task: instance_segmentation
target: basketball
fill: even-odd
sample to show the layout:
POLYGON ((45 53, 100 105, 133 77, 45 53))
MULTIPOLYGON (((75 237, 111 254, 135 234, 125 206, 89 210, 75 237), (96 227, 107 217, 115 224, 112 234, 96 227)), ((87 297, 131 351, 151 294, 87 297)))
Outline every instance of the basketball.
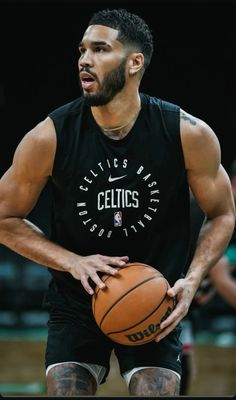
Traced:
POLYGON ((163 274, 156 269, 146 264, 136 262, 127 264, 127 266, 119 269, 119 274, 112 276, 107 274, 103 275, 101 279, 106 283, 105 289, 96 288, 92 298, 92 309, 95 320, 102 332, 112 340, 120 344, 133 346, 144 344, 153 341, 160 328, 160 323, 168 317, 174 308, 175 304, 175 300, 167 295, 167 291, 170 286, 163 274))

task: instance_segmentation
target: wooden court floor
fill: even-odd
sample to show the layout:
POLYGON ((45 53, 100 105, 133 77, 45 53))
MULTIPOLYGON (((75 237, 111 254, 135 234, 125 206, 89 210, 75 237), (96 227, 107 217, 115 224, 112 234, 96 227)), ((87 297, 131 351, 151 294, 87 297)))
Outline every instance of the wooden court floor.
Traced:
MULTIPOLYGON (((39 340, 35 341, 27 340, 0 340, 0 392, 2 395, 37 396, 46 396, 45 389, 44 362, 44 358, 45 340, 39 340)), ((218 396, 233 396, 236 392, 236 347, 222 347, 211 345, 197 345, 195 351, 195 376, 192 382, 189 395, 194 396, 207 396, 211 397, 218 396)), ((110 373, 106 383, 100 386, 96 396, 127 396, 128 394, 125 384, 119 374, 116 358, 112 355, 110 373)))

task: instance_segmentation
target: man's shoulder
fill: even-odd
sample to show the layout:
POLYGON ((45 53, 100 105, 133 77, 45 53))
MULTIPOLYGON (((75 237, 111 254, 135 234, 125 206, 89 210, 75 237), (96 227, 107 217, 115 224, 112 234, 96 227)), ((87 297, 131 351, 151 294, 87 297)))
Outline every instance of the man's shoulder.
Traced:
POLYGON ((80 113, 83 107, 84 101, 83 102, 83 97, 81 96, 56 108, 51 111, 50 111, 48 115, 53 119, 58 118, 65 118, 66 116, 73 115, 80 113))
POLYGON ((156 107, 161 111, 167 111, 179 112, 180 108, 178 105, 170 101, 165 100, 161 98, 151 95, 149 95, 145 93, 141 93, 141 98, 143 103, 148 105, 152 107, 156 107))

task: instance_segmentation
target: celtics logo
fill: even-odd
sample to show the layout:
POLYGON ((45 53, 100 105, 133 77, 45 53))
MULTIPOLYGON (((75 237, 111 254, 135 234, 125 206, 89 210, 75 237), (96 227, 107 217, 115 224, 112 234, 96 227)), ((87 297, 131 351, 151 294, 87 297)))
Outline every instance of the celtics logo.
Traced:
POLYGON ((78 188, 78 200, 76 203, 77 211, 81 220, 83 225, 92 233, 100 237, 105 236, 109 239, 115 232, 126 237, 146 228, 152 221, 155 214, 158 210, 159 200, 159 191, 157 179, 152 178, 152 173, 146 170, 145 166, 141 165, 129 165, 128 160, 126 159, 119 160, 115 158, 109 161, 96 163, 96 168, 90 169, 86 175, 81 178, 78 188))

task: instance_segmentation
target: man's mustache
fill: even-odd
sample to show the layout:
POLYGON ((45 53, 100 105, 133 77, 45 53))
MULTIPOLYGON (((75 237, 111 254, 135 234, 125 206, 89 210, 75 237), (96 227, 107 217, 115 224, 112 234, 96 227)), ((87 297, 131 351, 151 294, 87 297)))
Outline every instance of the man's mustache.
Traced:
POLYGON ((94 79, 98 81, 98 78, 96 74, 92 72, 91 71, 88 67, 83 67, 79 69, 79 73, 84 72, 86 72, 90 74, 94 79))

